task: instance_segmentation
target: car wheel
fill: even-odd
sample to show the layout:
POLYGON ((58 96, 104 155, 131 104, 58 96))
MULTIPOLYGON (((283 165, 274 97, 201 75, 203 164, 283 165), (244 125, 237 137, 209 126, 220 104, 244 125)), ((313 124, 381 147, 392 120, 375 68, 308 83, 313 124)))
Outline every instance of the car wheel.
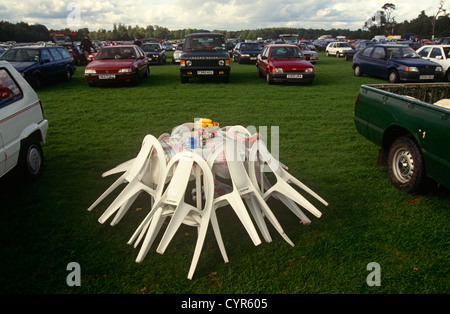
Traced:
POLYGON ((359 65, 356 65, 354 68, 354 74, 357 78, 358 77, 362 76, 362 71, 359 65))
POLYGON ((31 179, 36 179, 41 174, 43 166, 43 153, 42 148, 39 141, 34 137, 29 137, 21 142, 21 147, 19 155, 19 167, 26 178, 31 179))
POLYGON ((326 52, 326 56, 329 56, 329 52, 327 50, 326 52))
POLYGON ((399 80, 399 76, 397 71, 395 70, 391 70, 388 77, 388 81, 391 83, 397 83, 399 80))
POLYGON ((67 68, 65 73, 65 77, 66 81, 70 81, 72 77, 72 73, 70 69, 68 68, 67 68))
POLYGON ((42 86, 42 79, 40 75, 39 74, 35 74, 32 78, 31 83, 32 87, 36 90, 40 89, 42 86))
POLYGON ((349 61, 350 59, 348 55, 349 54, 344 54, 344 59, 345 61, 349 61))
POLYGON ((450 82, 450 69, 448 70, 447 71, 447 72, 445 76, 445 80, 449 82, 450 82))
POLYGON ((390 178, 394 186, 399 189, 409 193, 416 192, 420 187, 425 177, 425 170, 421 153, 416 143, 409 137, 399 137, 390 147, 388 158, 388 170, 390 178))
POLYGON ((338 58, 340 57, 340 53, 338 51, 336 54, 337 59, 338 58))
POLYGON ((269 72, 268 70, 266 76, 267 84, 270 85, 273 83, 273 79, 270 73, 269 72))

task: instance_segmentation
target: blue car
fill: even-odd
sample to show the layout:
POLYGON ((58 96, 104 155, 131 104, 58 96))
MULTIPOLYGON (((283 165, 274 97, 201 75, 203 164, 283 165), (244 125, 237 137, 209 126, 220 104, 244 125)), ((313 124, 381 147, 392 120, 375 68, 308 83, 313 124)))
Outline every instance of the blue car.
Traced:
POLYGON ((423 59, 411 48, 404 45, 382 44, 377 44, 366 48, 358 52, 353 59, 352 66, 355 76, 360 76, 365 74, 386 79, 391 83, 404 82, 423 82, 439 80, 443 78, 443 68, 437 63, 423 59))
POLYGON ((74 58, 71 55, 67 50, 60 46, 52 46, 48 47, 40 46, 28 46, 24 47, 16 47, 9 49, 3 53, 0 57, 1 60, 9 61, 22 75, 34 89, 39 89, 44 82, 56 81, 61 79, 70 80, 76 69, 74 58))
POLYGON ((255 64, 257 59, 257 57, 261 52, 260 44, 257 42, 240 42, 234 47, 232 55, 233 61, 241 63, 248 63, 255 64))

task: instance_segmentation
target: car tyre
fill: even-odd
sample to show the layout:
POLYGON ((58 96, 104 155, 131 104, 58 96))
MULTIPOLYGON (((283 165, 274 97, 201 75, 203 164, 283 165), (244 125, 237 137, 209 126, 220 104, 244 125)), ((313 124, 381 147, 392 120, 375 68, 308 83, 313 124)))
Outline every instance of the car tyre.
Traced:
POLYGON ((268 70, 266 76, 267 84, 269 85, 273 84, 273 79, 270 73, 269 72, 268 70))
POLYGON ((389 73, 388 77, 388 81, 391 83, 397 83, 399 80, 399 76, 397 70, 391 70, 389 73))
POLYGON ((263 75, 259 67, 257 65, 257 78, 259 78, 263 77, 263 75))
POLYGON ((72 78, 72 73, 70 69, 71 68, 67 68, 65 74, 65 79, 66 81, 70 81, 72 78))
POLYGON ((338 52, 336 52, 336 57, 339 58, 340 57, 340 53, 338 52))
POLYGON ((409 193, 413 193, 419 190, 426 176, 425 173, 425 169, 421 153, 417 145, 413 139, 409 137, 401 137, 394 141, 390 148, 388 156, 388 173, 393 184, 396 188, 409 193))
POLYGON ((357 77, 363 76, 361 75, 363 74, 360 66, 358 65, 357 64, 354 68, 354 75, 357 77))
POLYGON ((38 74, 36 74, 32 77, 31 82, 31 86, 36 90, 40 89, 42 86, 42 79, 40 75, 38 74))
POLYGON ((19 168, 23 175, 27 178, 33 180, 39 177, 42 172, 43 166, 43 153, 41 145, 37 137, 30 136, 21 142, 21 147, 19 155, 19 168))
POLYGON ((326 50, 326 56, 329 56, 330 55, 328 50, 327 52, 326 50))

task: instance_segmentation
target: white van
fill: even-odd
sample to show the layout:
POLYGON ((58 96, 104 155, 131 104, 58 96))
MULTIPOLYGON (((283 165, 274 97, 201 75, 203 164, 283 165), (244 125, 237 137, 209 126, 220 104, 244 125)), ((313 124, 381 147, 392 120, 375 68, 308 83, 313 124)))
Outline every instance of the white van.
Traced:
POLYGON ((27 82, 15 68, 6 61, 0 61, 0 178, 17 166, 29 178, 33 179, 39 176, 42 171, 43 159, 43 154, 41 144, 45 144, 45 140, 48 128, 48 122, 44 117, 42 105, 37 95, 27 82))

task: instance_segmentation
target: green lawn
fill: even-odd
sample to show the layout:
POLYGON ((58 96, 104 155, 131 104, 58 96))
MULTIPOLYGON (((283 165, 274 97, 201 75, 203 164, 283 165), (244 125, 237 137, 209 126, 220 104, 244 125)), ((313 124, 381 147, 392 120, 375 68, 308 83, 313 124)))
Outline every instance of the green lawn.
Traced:
POLYGON ((265 79, 257 79, 255 66, 232 63, 230 83, 199 81, 181 85, 177 66, 169 63, 163 66, 151 66, 151 75, 137 86, 89 88, 83 77, 84 68, 79 66, 72 81, 47 86, 38 91, 50 126, 44 150, 45 170, 37 182, 20 184, 10 175, 0 181, 1 190, 0 221, 1 260, 0 291, 4 293, 88 294, 143 293, 274 294, 317 293, 369 294, 376 293, 449 294, 449 220, 450 192, 443 188, 433 187, 423 195, 411 195, 397 190, 391 185, 386 169, 377 165, 378 148, 357 133, 353 121, 354 102, 361 84, 387 82, 369 77, 354 77, 350 62, 321 54, 316 67, 316 77, 312 85, 266 84, 265 79), (329 207, 316 204, 323 214, 320 220, 309 214, 312 224, 303 226, 295 216, 277 200, 269 203, 295 247, 289 245, 271 228, 273 241, 255 247, 229 206, 219 209, 218 215, 230 262, 225 265, 210 228, 193 280, 186 279, 196 240, 196 230, 182 226, 164 255, 156 254, 156 243, 142 263, 134 263, 138 250, 125 244, 150 207, 148 197, 141 196, 120 223, 114 227, 96 222, 113 197, 88 213, 87 208, 117 177, 102 178, 100 174, 122 162, 135 157, 146 134, 159 135, 182 123, 192 121, 197 117, 207 117, 219 122, 221 126, 231 125, 279 127, 280 135, 279 157, 291 173, 328 201, 329 207), (81 268, 81 286, 67 286, 66 279, 70 272, 66 268, 70 262, 78 262, 81 268), (381 286, 368 286, 366 279, 370 272, 366 268, 371 261, 381 266, 381 286))

